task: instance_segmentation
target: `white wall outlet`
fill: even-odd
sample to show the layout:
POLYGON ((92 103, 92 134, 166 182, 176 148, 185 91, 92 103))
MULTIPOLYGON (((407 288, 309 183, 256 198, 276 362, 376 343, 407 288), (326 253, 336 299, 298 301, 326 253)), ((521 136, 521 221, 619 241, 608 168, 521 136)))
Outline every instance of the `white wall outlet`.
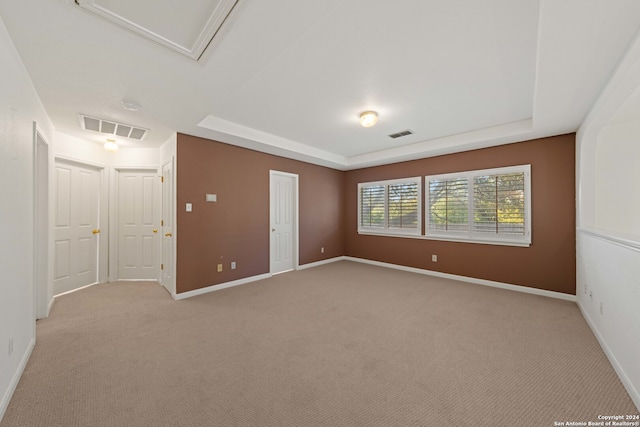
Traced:
POLYGON ((433 254, 432 257, 432 262, 437 262, 437 255, 433 254))
POLYGON ((192 212, 192 203, 186 203, 186 212, 192 212))
POLYGON ((222 264, 218 264, 217 267, 217 272, 222 272, 223 270, 223 266, 222 264))
POLYGON ((215 194, 206 194, 205 200, 207 201, 205 202, 217 202, 217 195, 215 194))
POLYGON ((231 269, 234 270, 236 269, 236 262, 231 262, 231 269))
POLYGON ((324 247, 321 247, 321 253, 324 253, 325 250, 324 247))

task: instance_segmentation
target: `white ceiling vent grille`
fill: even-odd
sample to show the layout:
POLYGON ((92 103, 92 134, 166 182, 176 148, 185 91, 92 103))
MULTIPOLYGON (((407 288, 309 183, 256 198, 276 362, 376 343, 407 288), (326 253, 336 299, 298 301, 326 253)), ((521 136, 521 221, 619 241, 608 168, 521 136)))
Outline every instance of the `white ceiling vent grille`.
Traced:
POLYGON ((412 130, 407 130, 409 129, 402 131, 388 135, 390 138, 394 139, 406 136, 411 135, 414 133, 412 130))
POLYGON ((102 133, 141 141, 145 137, 148 130, 143 128, 92 117, 83 115, 80 115, 80 124, 82 129, 83 129, 102 133))

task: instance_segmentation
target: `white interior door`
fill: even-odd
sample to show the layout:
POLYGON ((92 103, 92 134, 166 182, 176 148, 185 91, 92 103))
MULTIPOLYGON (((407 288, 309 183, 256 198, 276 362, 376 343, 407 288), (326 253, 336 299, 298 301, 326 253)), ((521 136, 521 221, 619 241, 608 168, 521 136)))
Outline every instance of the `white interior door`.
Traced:
POLYGON ((55 166, 55 188, 54 250, 54 295, 82 287, 97 282, 97 264, 99 229, 99 210, 100 176, 99 170, 90 166, 66 162, 58 160, 55 166))
POLYGON ((162 268, 160 276, 161 283, 171 294, 175 293, 174 274, 173 270, 174 262, 174 247, 173 243, 174 219, 173 166, 173 161, 163 165, 162 174, 162 217, 161 221, 162 239, 162 268))
POLYGON ((297 175, 289 174, 281 172, 271 171, 270 178, 270 208, 271 242, 270 254, 271 274, 275 274, 294 269, 297 261, 297 175))
POLYGON ((157 251, 158 227, 160 222, 157 217, 156 206, 158 176, 156 171, 126 171, 120 170, 118 174, 118 279, 123 280, 156 280, 158 276, 158 256, 157 251))

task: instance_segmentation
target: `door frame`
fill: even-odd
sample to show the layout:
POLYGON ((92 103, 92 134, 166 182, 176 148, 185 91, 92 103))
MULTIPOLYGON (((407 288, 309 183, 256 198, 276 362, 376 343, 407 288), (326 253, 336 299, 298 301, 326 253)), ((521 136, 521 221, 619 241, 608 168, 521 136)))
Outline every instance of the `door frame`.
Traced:
MULTIPOLYGON (((109 258, 109 197, 109 171, 106 165, 89 162, 65 156, 56 155, 54 158, 54 165, 53 170, 55 170, 55 166, 58 162, 74 164, 83 167, 94 168, 98 170, 99 183, 98 208, 98 223, 100 231, 100 238, 98 239, 97 256, 97 284, 109 282, 108 262, 109 258)), ((52 229, 54 222, 50 223, 50 232, 53 237, 54 234, 52 229)))
POLYGON ((50 259, 52 239, 51 238, 50 221, 51 206, 50 189, 51 165, 50 146, 43 133, 35 121, 33 122, 34 174, 34 266, 34 311, 36 320, 48 317, 53 301, 53 264, 50 259))
MULTIPOLYGON (((177 226, 176 221, 177 217, 176 184, 176 163, 173 155, 170 159, 162 164, 159 169, 159 175, 163 178, 165 167, 168 167, 171 171, 171 182, 162 182, 160 189, 160 219, 164 221, 163 215, 164 211, 164 185, 169 185, 169 190, 171 194, 172 205, 168 207, 172 214, 172 220, 171 231, 172 235, 171 248, 171 278, 167 284, 163 277, 163 269, 159 271, 158 281, 170 294, 174 299, 176 296, 176 276, 177 254, 177 226)), ((160 241, 161 246, 160 251, 160 264, 164 263, 165 256, 164 253, 164 224, 160 228, 161 232, 160 241)))
MULTIPOLYGON (((121 172, 126 172, 137 171, 157 174, 157 168, 150 166, 141 166, 137 167, 133 166, 117 167, 112 167, 113 173, 111 174, 110 197, 111 202, 109 212, 109 241, 114 243, 109 245, 109 259, 113 261, 109 263, 108 274, 109 281, 115 281, 120 280, 118 271, 119 249, 119 240, 118 236, 119 230, 119 180, 121 172)), ((155 193, 156 201, 154 209, 157 219, 161 216, 159 197, 161 197, 161 186, 156 184, 155 193)), ((159 243, 156 241, 156 254, 160 254, 161 247, 157 247, 159 243)), ((159 267, 161 260, 156 259, 157 271, 159 271, 159 267)), ((161 243, 161 239, 157 239, 161 243)))
POLYGON ((274 198, 272 182, 273 182, 273 177, 277 175, 294 179, 293 180, 293 195, 292 212, 293 222, 292 245, 293 271, 298 270, 299 266, 299 175, 297 174, 274 170, 270 170, 269 173, 269 269, 271 275, 274 275, 272 244, 272 226, 274 218, 272 217, 274 198))

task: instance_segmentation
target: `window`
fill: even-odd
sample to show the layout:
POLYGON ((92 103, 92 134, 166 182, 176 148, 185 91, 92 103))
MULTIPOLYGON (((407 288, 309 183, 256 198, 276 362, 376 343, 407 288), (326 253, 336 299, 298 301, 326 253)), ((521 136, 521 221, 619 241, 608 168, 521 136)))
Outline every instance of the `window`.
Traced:
POLYGON ((399 234, 420 235, 422 231, 421 220, 422 200, 421 177, 398 180, 363 183, 358 185, 358 232, 396 235, 399 234))
POLYGON ((425 177, 425 183, 428 187, 428 199, 426 217, 426 237, 441 238, 449 240, 471 241, 485 243, 501 243, 521 245, 529 245, 531 241, 530 165, 465 172, 425 177))

